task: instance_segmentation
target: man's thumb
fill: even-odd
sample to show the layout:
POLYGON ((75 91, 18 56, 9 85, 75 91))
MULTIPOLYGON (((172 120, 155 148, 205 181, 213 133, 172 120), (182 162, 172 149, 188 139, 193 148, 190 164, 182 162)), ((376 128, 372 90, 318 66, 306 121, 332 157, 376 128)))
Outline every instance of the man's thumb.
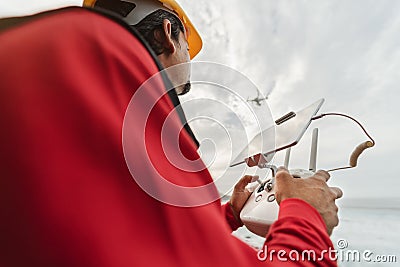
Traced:
POLYGON ((293 178, 290 174, 288 170, 284 167, 283 168, 282 166, 278 168, 275 178, 275 179, 278 184, 281 180, 282 182, 286 179, 291 179, 293 178))
POLYGON ((283 168, 279 168, 277 173, 275 177, 275 196, 278 203, 279 205, 282 199, 282 193, 289 188, 290 188, 290 185, 291 179, 294 179, 287 170, 288 169, 283 168))

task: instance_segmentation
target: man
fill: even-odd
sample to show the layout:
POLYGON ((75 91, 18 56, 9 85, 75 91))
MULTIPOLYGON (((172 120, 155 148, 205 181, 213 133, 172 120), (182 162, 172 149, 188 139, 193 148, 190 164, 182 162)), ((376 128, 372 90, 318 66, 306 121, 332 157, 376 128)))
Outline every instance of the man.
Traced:
MULTIPOLYGON (((1 164, 0 207, 2 218, 0 225, 3 230, 0 262, 2 266, 136 266, 265 266, 315 265, 313 262, 298 262, 271 260, 263 262, 258 259, 255 251, 229 234, 240 225, 237 218, 248 194, 243 187, 252 179, 248 175, 237 184, 231 202, 237 217, 228 205, 224 206, 224 217, 221 213, 219 200, 201 206, 184 208, 165 204, 150 196, 135 183, 126 167, 122 146, 122 129, 126 108, 136 89, 161 69, 152 54, 129 27, 116 18, 77 8, 69 8, 19 20, 3 20, 4 30, 0 33, 1 123, 6 126, 1 133, 1 164)), ((319 172, 313 177, 303 180, 294 180, 284 169, 277 174, 277 199, 281 206, 279 220, 272 226, 266 241, 269 249, 286 251, 312 249, 318 253, 333 247, 328 235, 337 223, 335 200, 342 192, 326 186, 327 173, 319 172)), ((159 100, 157 96, 165 91, 167 80, 157 80, 143 98, 143 102, 157 102, 146 124, 146 150, 136 149, 134 157, 136 166, 161 194, 168 194, 155 181, 161 176, 170 182, 192 188, 213 182, 207 170, 189 172, 175 168, 161 152, 160 122, 166 119, 177 103, 176 95, 169 94, 159 100), (150 169, 142 160, 146 157, 157 163, 157 170, 150 169)), ((186 39, 172 39, 172 22, 163 20, 161 35, 154 35, 165 50, 157 57, 165 67, 187 60, 186 39)), ((198 159, 196 141, 187 125, 179 137, 182 151, 188 159, 198 159)), ((134 139, 144 131, 132 125, 129 148, 139 148, 143 140, 134 139)), ((187 75, 178 76, 168 73, 174 85, 187 84, 187 75)), ((186 124, 182 114, 173 115, 174 129, 186 124)), ((318 266, 336 266, 325 253, 318 266)), ((189 201, 198 196, 182 194, 176 197, 189 201)), ((141 120, 141 110, 138 106, 133 119, 141 120)), ((177 93, 188 91, 188 85, 177 89, 177 93)), ((189 35, 189 54, 193 53, 189 35)), ((216 194, 216 190, 209 190, 210 195, 216 194)), ((188 32, 180 31, 179 36, 188 32)))
MULTIPOLYGON (((176 4, 167 8, 174 1, 140 0, 129 0, 125 1, 107 0, 91 0, 83 2, 88 6, 104 9, 114 12, 124 17, 127 22, 139 31, 149 44, 157 56, 161 64, 168 72, 171 66, 188 63, 200 50, 202 45, 201 38, 191 22, 187 17, 183 10, 176 4), (190 48, 188 37, 193 48, 191 56, 189 54, 190 48), (179 17, 181 15, 185 23, 183 23, 179 17)), ((240 211, 248 197, 250 193, 243 188, 250 182, 253 177, 245 175, 235 188, 234 196, 231 202, 236 218, 238 218, 240 211), (239 192, 243 193, 242 196, 239 192)), ((174 84, 178 84, 175 90, 178 95, 182 95, 190 91, 190 69, 183 68, 179 68, 183 73, 168 73, 171 80, 174 84)), ((332 188, 336 195, 341 195, 341 192, 336 188, 332 188)), ((325 179, 329 178, 329 174, 324 173, 325 179)), ((256 162, 251 162, 250 165, 255 166, 256 162)), ((329 233, 333 230, 329 227, 329 233)))

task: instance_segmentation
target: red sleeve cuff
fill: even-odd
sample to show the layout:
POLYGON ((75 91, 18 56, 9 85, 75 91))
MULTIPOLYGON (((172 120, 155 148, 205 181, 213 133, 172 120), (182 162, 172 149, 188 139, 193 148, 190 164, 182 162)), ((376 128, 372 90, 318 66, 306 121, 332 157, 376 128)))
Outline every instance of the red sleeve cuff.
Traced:
POLYGON ((322 217, 316 209, 308 203, 303 200, 295 198, 289 198, 291 199, 286 199, 281 202, 279 212, 278 219, 281 219, 290 217, 294 217, 308 221, 317 227, 326 232, 326 226, 324 221, 322 217))
POLYGON ((243 223, 234 217, 233 211, 229 202, 229 201, 221 206, 224 217, 225 215, 226 220, 232 231, 234 231, 238 229, 239 227, 243 226, 243 223))
POLYGON ((266 237, 265 246, 274 251, 282 250, 289 255, 293 250, 300 254, 306 251, 314 251, 319 258, 319 262, 311 261, 293 262, 289 261, 285 262, 280 262, 278 266, 312 266, 337 267, 337 262, 329 256, 330 254, 325 252, 335 250, 328 234, 324 220, 316 209, 306 202, 302 200, 293 198, 284 200, 280 204, 280 209, 277 221, 272 224, 266 237))

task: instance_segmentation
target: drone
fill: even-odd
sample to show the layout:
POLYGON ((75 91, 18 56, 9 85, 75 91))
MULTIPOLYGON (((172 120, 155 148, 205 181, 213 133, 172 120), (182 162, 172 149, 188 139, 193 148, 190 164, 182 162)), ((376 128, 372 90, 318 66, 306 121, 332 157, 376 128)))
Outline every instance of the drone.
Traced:
POLYGON ((257 89, 257 97, 253 98, 255 99, 249 99, 248 97, 247 102, 252 102, 258 105, 259 106, 261 106, 262 102, 263 101, 268 100, 268 97, 260 97, 260 93, 257 89))

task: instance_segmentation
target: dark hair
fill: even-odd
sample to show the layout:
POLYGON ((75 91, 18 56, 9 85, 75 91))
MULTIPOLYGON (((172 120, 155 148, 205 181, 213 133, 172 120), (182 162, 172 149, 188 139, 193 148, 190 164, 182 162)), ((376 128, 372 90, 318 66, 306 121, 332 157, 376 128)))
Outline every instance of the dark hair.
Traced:
POLYGON ((137 24, 133 25, 140 33, 146 40, 157 55, 163 54, 164 50, 163 44, 155 38, 155 31, 159 30, 163 31, 163 20, 168 19, 171 23, 171 29, 172 39, 176 41, 179 45, 179 36, 180 32, 184 32, 184 28, 182 22, 173 14, 164 10, 160 9, 152 13, 147 16, 137 24))

